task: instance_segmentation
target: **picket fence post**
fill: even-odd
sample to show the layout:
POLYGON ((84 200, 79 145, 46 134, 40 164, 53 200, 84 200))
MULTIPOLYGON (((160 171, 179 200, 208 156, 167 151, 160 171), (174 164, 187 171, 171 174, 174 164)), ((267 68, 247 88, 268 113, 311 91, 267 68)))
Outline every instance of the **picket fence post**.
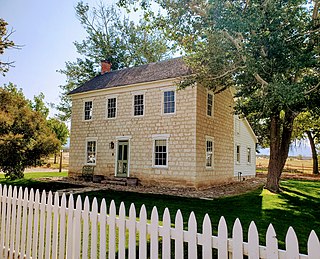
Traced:
POLYGON ((136 259, 136 210, 134 205, 133 202, 130 206, 129 213, 128 227, 129 235, 129 239, 128 248, 129 246, 128 253, 128 258, 131 259, 136 259))
POLYGON ((248 259, 252 259, 259 258, 259 237, 257 228, 254 222, 252 221, 250 222, 248 233, 248 259))
POLYGON ((195 215, 193 211, 192 211, 189 217, 188 224, 188 259, 198 258, 197 257, 197 223, 195 215))
POLYGON ((140 210, 138 226, 139 238, 139 259, 146 259, 147 257, 147 214, 146 210, 145 205, 142 205, 140 210))
POLYGON ((163 225, 161 229, 162 243, 162 255, 163 259, 170 259, 171 255, 171 232, 170 234, 171 226, 171 222, 169 210, 168 208, 165 208, 163 215, 163 225))
POLYGON ((109 254, 108 258, 111 259, 115 259, 115 255, 116 237, 116 209, 114 201, 112 200, 110 204, 110 208, 108 220, 109 230, 109 254))
POLYGON ((65 245, 66 237, 66 196, 63 192, 61 199, 61 203, 60 218, 59 238, 59 258, 64 258, 65 256, 65 249, 66 243, 65 245))
POLYGON ((89 199, 86 195, 84 202, 84 209, 82 213, 83 227, 83 231, 82 235, 83 239, 82 246, 82 257, 84 258, 88 258, 88 247, 89 239, 88 241, 89 233, 89 210, 90 208, 89 199))
POLYGON ((175 226, 174 230, 175 236, 174 234, 175 244, 175 258, 180 259, 182 259, 184 254, 184 250, 183 242, 184 238, 183 225, 183 219, 182 214, 180 210, 178 210, 176 214, 175 221, 175 226))
POLYGON ((98 205, 96 197, 95 199, 94 197, 92 205, 92 209, 90 217, 91 225, 91 258, 97 258, 97 239, 98 227, 97 223, 98 213, 98 205))
POLYGON ((22 255, 26 254, 26 258, 30 258, 31 256, 31 250, 33 242, 34 237, 32 233, 33 233, 33 228, 32 228, 34 220, 34 206, 35 196, 33 188, 31 188, 30 192, 28 197, 28 190, 26 187, 24 194, 24 198, 23 219, 24 217, 23 223, 21 244, 22 248, 21 253, 22 255), (26 227, 26 222, 28 222, 26 227), (26 250, 23 249, 25 248, 26 250))
POLYGON ((100 207, 100 214, 99 218, 100 230, 100 241, 99 254, 99 258, 102 259, 106 259, 106 234, 107 228, 106 230, 107 212, 107 208, 106 204, 105 199, 102 199, 100 207))
POLYGON ((158 231, 159 218, 157 208, 154 206, 152 210, 151 217, 151 222, 149 226, 150 241, 150 259, 158 259, 158 250, 159 252, 158 242, 159 238, 158 231))

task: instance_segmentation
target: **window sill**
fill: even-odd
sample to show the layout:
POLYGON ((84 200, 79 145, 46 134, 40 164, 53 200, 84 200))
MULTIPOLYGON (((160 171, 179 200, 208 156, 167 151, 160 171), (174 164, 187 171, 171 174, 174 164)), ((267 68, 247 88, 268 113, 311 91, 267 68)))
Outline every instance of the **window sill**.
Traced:
POLYGON ((159 166, 153 165, 152 168, 155 169, 168 169, 168 166, 159 166))

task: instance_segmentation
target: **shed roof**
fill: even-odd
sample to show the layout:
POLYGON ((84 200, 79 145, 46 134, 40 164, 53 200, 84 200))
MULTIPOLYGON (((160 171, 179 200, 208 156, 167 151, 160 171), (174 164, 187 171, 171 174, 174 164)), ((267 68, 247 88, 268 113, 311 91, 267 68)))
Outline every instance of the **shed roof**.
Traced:
POLYGON ((70 92, 69 95, 104 89, 128 85, 155 81, 185 76, 191 74, 191 70, 187 66, 181 57, 176 58, 153 63, 112 71, 95 77, 85 83, 79 87, 70 92))

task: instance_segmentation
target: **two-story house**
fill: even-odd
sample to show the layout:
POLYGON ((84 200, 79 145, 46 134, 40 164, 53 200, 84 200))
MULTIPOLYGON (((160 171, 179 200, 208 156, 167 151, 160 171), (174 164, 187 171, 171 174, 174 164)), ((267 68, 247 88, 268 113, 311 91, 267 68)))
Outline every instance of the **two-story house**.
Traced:
MULTIPOLYGON (((71 92, 72 108, 69 175, 80 175, 84 165, 95 165, 95 174, 103 175, 107 177, 137 177, 142 184, 150 184, 201 187, 206 187, 216 183, 234 179, 235 161, 235 145, 233 103, 232 91, 226 90, 217 95, 198 84, 179 91, 175 84, 191 72, 181 58, 162 61, 115 71, 110 71, 111 64, 102 61, 102 73, 71 92)), ((255 146, 252 146, 251 161, 255 161, 255 146)))

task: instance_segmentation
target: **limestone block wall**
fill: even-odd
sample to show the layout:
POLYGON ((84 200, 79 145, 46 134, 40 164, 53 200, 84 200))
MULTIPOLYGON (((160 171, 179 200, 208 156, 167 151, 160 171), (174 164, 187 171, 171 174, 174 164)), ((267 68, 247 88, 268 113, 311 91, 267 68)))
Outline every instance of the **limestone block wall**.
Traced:
POLYGON ((221 182, 232 180, 234 169, 234 153, 233 149, 234 145, 234 134, 233 111, 233 98, 230 91, 226 90, 218 94, 214 94, 213 115, 212 117, 207 116, 207 100, 208 90, 202 87, 197 87, 197 114, 196 137, 196 141, 197 181, 196 185, 200 188, 209 186, 221 182), (206 138, 212 137, 214 146, 213 151, 213 164, 212 168, 206 168, 206 138))
POLYGON ((190 88, 176 91, 176 112, 172 115, 163 115, 162 110, 163 91, 175 88, 173 81, 166 81, 125 87, 119 87, 83 94, 72 95, 72 108, 69 175, 81 174, 82 166, 86 163, 85 156, 86 138, 97 138, 97 153, 95 173, 107 176, 115 176, 116 150, 117 140, 122 137, 129 139, 130 153, 130 159, 129 176, 139 178, 143 184, 157 184, 170 185, 193 186, 196 179, 196 88, 190 88), (168 168, 153 168, 153 138, 154 134, 168 134, 168 168), (145 114, 141 117, 133 117, 133 96, 136 92, 145 94, 145 114), (113 119, 106 119, 107 96, 115 96, 117 100, 117 117, 113 119), (91 121, 83 121, 84 104, 85 100, 93 100, 93 117, 91 121), (110 150, 109 143, 115 142, 115 148, 110 150))

